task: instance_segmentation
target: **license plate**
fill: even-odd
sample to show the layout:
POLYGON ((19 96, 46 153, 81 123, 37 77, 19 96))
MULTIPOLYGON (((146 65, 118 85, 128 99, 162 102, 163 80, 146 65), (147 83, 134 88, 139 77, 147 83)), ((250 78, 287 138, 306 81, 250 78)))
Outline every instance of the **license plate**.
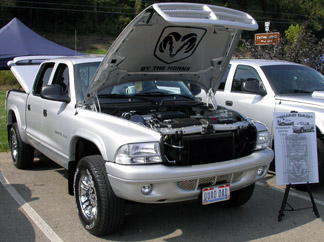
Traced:
POLYGON ((202 204, 205 205, 212 203, 214 203, 229 200, 230 198, 230 185, 228 184, 224 185, 223 185, 211 187, 207 187, 202 189, 202 204))

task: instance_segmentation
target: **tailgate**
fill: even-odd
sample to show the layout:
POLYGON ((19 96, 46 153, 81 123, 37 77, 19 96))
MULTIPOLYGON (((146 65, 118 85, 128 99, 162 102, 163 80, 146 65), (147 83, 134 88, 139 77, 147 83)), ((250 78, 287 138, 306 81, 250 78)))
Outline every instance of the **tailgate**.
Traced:
POLYGON ((32 89, 34 81, 40 65, 42 62, 48 59, 57 58, 61 56, 26 56, 24 57, 18 57, 14 58, 14 60, 8 62, 8 65, 11 71, 14 75, 26 93, 30 93, 32 89))

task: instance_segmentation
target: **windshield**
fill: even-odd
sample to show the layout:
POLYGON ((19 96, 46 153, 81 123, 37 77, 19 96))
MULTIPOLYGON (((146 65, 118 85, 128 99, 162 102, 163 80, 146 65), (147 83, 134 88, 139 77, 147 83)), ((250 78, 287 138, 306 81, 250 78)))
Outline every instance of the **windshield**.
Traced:
POLYGON ((76 95, 77 102, 79 101, 83 101, 85 94, 94 75, 100 63, 101 62, 89 62, 91 63, 86 63, 78 64, 74 66, 75 79, 76 95))
POLYGON ((311 68, 305 66, 293 65, 274 65, 270 66, 265 66, 261 67, 270 83, 276 94, 285 93, 311 93, 314 91, 324 91, 324 76, 317 71, 311 68))
POLYGON ((98 96, 126 96, 124 97, 133 96, 133 97, 140 96, 172 96, 176 95, 183 96, 191 98, 194 98, 188 87, 181 81, 161 80, 154 80, 150 81, 137 81, 120 84, 116 85, 106 88, 98 93, 98 96))

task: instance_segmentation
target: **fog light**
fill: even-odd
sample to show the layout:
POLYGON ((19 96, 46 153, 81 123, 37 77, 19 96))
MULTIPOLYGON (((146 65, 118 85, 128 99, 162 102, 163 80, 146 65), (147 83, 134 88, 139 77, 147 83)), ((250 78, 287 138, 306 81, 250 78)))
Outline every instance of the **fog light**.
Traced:
POLYGON ((260 166, 257 171, 257 175, 260 176, 262 176, 264 174, 265 170, 265 166, 260 166))
POLYGON ((144 185, 141 189, 142 194, 144 195, 148 195, 152 192, 153 188, 153 185, 151 184, 146 184, 148 185, 144 185))

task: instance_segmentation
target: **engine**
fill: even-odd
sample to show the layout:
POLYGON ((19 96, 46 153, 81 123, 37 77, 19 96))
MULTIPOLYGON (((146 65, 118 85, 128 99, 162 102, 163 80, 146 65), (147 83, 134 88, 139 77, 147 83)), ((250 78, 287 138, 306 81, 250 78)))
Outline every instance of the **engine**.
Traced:
POLYGON ((121 117, 149 128, 161 133, 163 137, 163 151, 165 155, 165 163, 169 165, 189 165, 219 162, 237 158, 251 154, 255 146, 257 132, 255 126, 236 112, 220 108, 216 110, 210 110, 206 108, 191 108, 193 109, 175 110, 150 110, 146 112, 138 110, 132 110, 121 113, 121 117))

